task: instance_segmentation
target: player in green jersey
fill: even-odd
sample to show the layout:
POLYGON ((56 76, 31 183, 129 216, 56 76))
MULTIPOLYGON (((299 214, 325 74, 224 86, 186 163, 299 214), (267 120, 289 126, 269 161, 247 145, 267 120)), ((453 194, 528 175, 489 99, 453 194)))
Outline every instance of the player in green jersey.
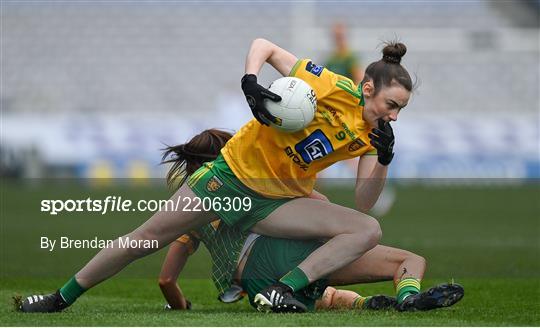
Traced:
MULTIPOLYGON (((159 284, 163 294, 168 303, 165 308, 177 310, 191 309, 191 305, 179 286, 177 280, 188 259, 197 249, 201 242, 205 245, 212 257, 212 279, 219 294, 218 299, 226 304, 237 301, 247 294, 253 307, 258 307, 254 300, 256 294, 263 286, 274 283, 285 273, 295 266, 322 243, 315 241, 304 241, 281 239, 251 234, 247 237, 240 231, 223 224, 217 220, 201 229, 183 236, 171 244, 160 273, 159 284), (224 248, 227 244, 233 248, 224 248)), ((294 295, 308 310, 346 309, 359 310, 365 309, 378 310, 395 308, 399 310, 429 310, 453 305, 463 297, 463 289, 458 285, 439 285, 420 295, 415 302, 403 302, 398 305, 397 298, 383 295, 363 296, 351 291, 338 289, 328 285, 343 285, 394 280, 397 284, 401 276, 409 272, 415 277, 421 277, 425 270, 425 260, 416 254, 400 249, 378 245, 348 267, 331 274, 329 278, 316 281, 294 295)), ((405 298, 406 294, 402 292, 397 297, 405 298)))
MULTIPOLYGON (((263 287, 277 282, 281 276, 295 267, 323 243, 319 241, 306 241, 283 239, 256 235, 227 225, 217 220, 177 239, 170 247, 163 265, 159 280, 160 287, 171 309, 189 309, 189 303, 178 286, 177 279, 188 258, 198 247, 201 241, 206 247, 212 259, 212 279, 220 295, 219 299, 225 302, 237 300, 244 291, 248 294, 250 302, 254 307, 259 307, 255 302, 256 295, 263 287)), ((331 274, 327 278, 318 280, 293 295, 302 303, 293 306, 305 307, 310 310, 321 309, 383 309, 395 306, 399 310, 428 310, 440 307, 453 305, 463 297, 463 288, 458 285, 441 285, 415 296, 415 290, 425 271, 425 259, 408 251, 382 245, 378 245, 351 264, 331 274), (327 285, 344 285, 389 280, 393 280, 397 290, 397 298, 380 295, 371 297, 364 297, 350 291, 336 289, 327 285)), ((184 149, 193 149, 193 143, 208 157, 219 153, 212 154, 212 149, 205 150, 203 146, 206 141, 212 145, 220 144, 229 136, 218 130, 207 130, 192 139, 188 144, 170 147, 165 154, 164 159, 174 152, 174 157, 166 161, 174 163, 168 175, 169 184, 173 184, 176 177, 192 174, 206 157, 197 158, 193 153, 185 154, 184 149)), ((312 194, 310 197, 328 201, 322 194, 312 194)))

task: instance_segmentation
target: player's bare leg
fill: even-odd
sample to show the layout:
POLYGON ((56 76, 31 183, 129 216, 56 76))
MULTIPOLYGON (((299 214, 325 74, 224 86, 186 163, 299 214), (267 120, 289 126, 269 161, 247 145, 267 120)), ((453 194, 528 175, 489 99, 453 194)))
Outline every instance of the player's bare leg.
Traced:
POLYGON ((329 239, 326 243, 316 250, 294 269, 282 278, 278 284, 270 286, 254 297, 259 309, 281 312, 286 305, 288 309, 298 309, 297 304, 293 301, 292 292, 302 289, 312 282, 350 263, 378 244, 381 236, 381 230, 377 220, 367 215, 349 208, 319 200, 304 198, 300 198, 291 201, 281 206, 273 212, 265 219, 259 222, 252 228, 252 232, 274 237, 296 239, 329 239))
POLYGON ((394 308, 396 301, 394 297, 382 295, 370 296, 365 297, 353 291, 339 289, 329 286, 325 290, 320 300, 317 300, 316 305, 315 304, 317 310, 361 310, 365 309, 376 310, 385 310, 394 308))
POLYGON ((359 283, 365 283, 389 280, 393 280, 396 289, 397 299, 396 309, 403 311, 426 310, 450 306, 458 302, 464 295, 463 287, 457 284, 445 284, 433 287, 424 292, 420 292, 420 284, 425 271, 426 263, 423 257, 407 251, 386 246, 378 245, 349 265, 329 275, 329 284, 334 285, 343 285, 359 283))
POLYGON ((304 198, 299 198, 282 205, 263 220, 257 223, 251 230, 256 233, 278 238, 299 239, 329 239, 326 243, 314 252, 298 266, 304 271, 310 283, 350 263, 378 244, 382 234, 379 224, 376 219, 355 210, 335 204, 319 200, 304 198))
MULTIPOLYGON (((329 277, 329 284, 333 286, 393 280, 396 286, 403 277, 410 277, 421 280, 424 274, 426 265, 424 258, 413 253, 403 250, 386 246, 378 245, 367 252, 360 258, 333 273, 329 277)), ((378 310, 392 308, 396 305, 396 298, 383 295, 369 296, 364 296, 352 291, 336 289, 328 286, 321 300, 317 304, 318 308, 323 309, 371 309, 378 310)))
MULTIPOLYGON (((143 241, 157 241, 157 247, 153 248, 138 247, 134 248, 119 248, 119 239, 115 240, 113 247, 103 249, 90 260, 62 289, 66 288, 66 294, 58 292, 47 295, 33 295, 23 299, 20 308, 23 312, 53 312, 60 311, 71 304, 81 294, 86 290, 111 277, 120 271, 132 262, 165 247, 181 235, 197 227, 210 222, 216 216, 211 212, 181 211, 158 211, 151 218, 139 227, 121 238, 128 237, 132 240, 139 241, 136 245, 144 245, 143 241)), ((196 197, 188 186, 184 185, 172 196, 173 200, 189 197, 192 199, 196 197)))
MULTIPOLYGON (((117 273, 130 263, 137 259, 148 255, 168 245, 180 236, 199 226, 210 222, 216 216, 211 212, 181 211, 159 211, 139 227, 121 238, 129 237, 132 240, 142 241, 149 240, 147 241, 157 240, 160 248, 104 248, 81 269, 75 276, 77 280, 82 287, 87 289, 94 286, 117 273)), ((183 185, 173 196, 172 199, 183 199, 187 197, 194 199, 196 196, 187 185, 183 185)), ((118 246, 118 238, 115 242, 115 246, 118 246)))
POLYGON ((426 262, 424 258, 418 255, 408 251, 388 246, 378 245, 367 252, 361 257, 341 269, 336 271, 329 275, 329 285, 343 285, 393 280, 395 287, 403 278, 412 278, 420 280, 423 278, 426 267, 426 262))

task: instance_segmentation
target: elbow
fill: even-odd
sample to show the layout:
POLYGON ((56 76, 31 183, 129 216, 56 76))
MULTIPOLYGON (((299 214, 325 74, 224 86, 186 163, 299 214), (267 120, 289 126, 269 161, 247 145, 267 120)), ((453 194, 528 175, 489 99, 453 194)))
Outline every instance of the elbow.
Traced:
POLYGON ((271 42, 263 38, 257 38, 252 41, 252 47, 257 46, 263 45, 266 44, 271 44, 271 42))
POLYGON ((364 193, 362 193, 361 189, 357 187, 354 194, 356 203, 356 209, 361 212, 363 213, 367 213, 374 206, 377 201, 377 198, 371 197, 370 196, 372 195, 367 195, 364 193))
POLYGON ((267 51, 271 54, 270 55, 274 53, 276 49, 276 45, 270 41, 266 39, 262 38, 257 38, 253 40, 251 47, 251 49, 255 49, 267 51))
POLYGON ((370 211, 373 206, 373 204, 366 204, 361 202, 357 202, 357 210, 363 213, 368 213, 366 212, 370 211))
POLYGON ((173 277, 169 277, 165 276, 166 277, 159 277, 158 283, 161 288, 170 286, 176 283, 175 279, 173 277))
POLYGON ((357 194, 356 197, 356 204, 357 210, 363 213, 367 213, 374 206, 376 201, 369 200, 362 196, 357 194))
POLYGON ((253 43, 257 43, 268 42, 266 39, 262 38, 257 38, 253 40, 253 43))

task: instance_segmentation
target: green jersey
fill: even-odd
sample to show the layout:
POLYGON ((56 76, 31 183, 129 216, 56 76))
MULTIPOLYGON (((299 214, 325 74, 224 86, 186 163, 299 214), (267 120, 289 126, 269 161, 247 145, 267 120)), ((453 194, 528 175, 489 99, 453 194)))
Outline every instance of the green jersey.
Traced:
POLYGON ((186 245, 190 248, 190 253, 194 252, 201 241, 208 250, 212 259, 212 269, 211 276, 214 283, 220 294, 230 287, 235 272, 237 268, 239 257, 246 239, 250 233, 249 231, 243 232, 239 229, 224 224, 220 224, 221 220, 217 220, 198 229, 180 237, 177 241, 186 245))

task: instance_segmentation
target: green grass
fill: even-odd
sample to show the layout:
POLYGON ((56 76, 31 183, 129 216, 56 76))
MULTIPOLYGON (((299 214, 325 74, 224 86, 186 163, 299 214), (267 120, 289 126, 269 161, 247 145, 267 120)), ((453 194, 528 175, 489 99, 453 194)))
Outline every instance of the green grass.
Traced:
MULTIPOLYGON (((66 312, 54 314, 29 314, 14 313, 7 309, 1 309, 2 325, 47 326, 71 326, 76 325, 95 326, 235 326, 239 325, 260 326, 319 326, 396 326, 507 326, 538 325, 538 303, 534 301, 533 279, 491 279, 487 282, 483 279, 461 279, 467 293, 465 298, 454 307, 430 312, 418 313, 398 313, 394 311, 376 312, 357 312, 347 311, 312 313, 300 315, 268 315, 257 313, 244 301, 231 305, 223 305, 216 300, 213 287, 208 280, 187 280, 183 285, 185 293, 190 296, 195 308, 189 312, 172 312, 162 310, 163 301, 154 279, 124 279, 120 281, 109 283, 91 291, 66 312), (504 301, 496 297, 498 293, 505 295, 504 301), (524 301, 524 296, 528 296, 529 302, 524 301)), ((5 300, 15 293, 29 293, 38 290, 48 291, 55 288, 62 281, 33 281, 17 280, 2 288, 1 297, 5 300)), ((363 287, 350 288, 364 293, 375 292, 391 292, 391 287, 380 283, 363 287)), ((427 280, 426 284, 435 283, 435 280, 427 280)))
MULTIPOLYGON (((424 313, 366 312, 347 311, 312 313, 300 315, 266 315, 254 312, 245 300, 231 306, 218 303, 214 289, 208 278, 208 254, 202 250, 192 258, 180 280, 183 290, 195 305, 192 312, 169 312, 162 310, 164 302, 157 285, 157 278, 164 255, 163 250, 131 265, 122 273, 85 294, 74 306, 64 313, 26 315, 13 311, 10 297, 38 292, 45 293, 58 288, 94 254, 94 250, 60 250, 53 252, 39 249, 39 236, 56 237, 66 235, 76 238, 112 238, 136 227, 148 217, 149 213, 114 213, 104 216, 85 213, 74 213, 52 217, 39 212, 40 199, 102 197, 109 195, 123 195, 132 199, 167 198, 167 192, 161 187, 108 187, 97 189, 70 184, 31 186, 6 181, 1 187, 1 241, 0 324, 7 326, 287 326, 523 326, 540 326, 540 222, 539 185, 480 187, 445 187, 399 186, 396 204, 390 213, 380 220, 384 231, 383 243, 413 251, 424 256, 429 261, 424 287, 453 279, 465 286, 466 297, 454 307, 424 313)), ((362 294, 393 293, 391 282, 347 287, 362 294)), ((323 190, 334 202, 352 206, 351 189, 327 188, 323 190)))

